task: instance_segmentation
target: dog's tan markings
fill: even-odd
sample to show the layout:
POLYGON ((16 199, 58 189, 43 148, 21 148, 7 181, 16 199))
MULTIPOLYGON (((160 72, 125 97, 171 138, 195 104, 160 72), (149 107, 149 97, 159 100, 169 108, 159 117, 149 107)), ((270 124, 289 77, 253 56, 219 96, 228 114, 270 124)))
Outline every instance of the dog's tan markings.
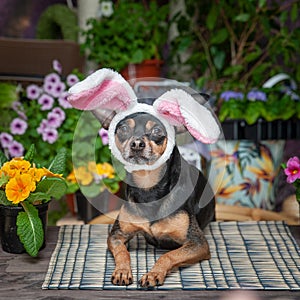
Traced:
POLYGON ((172 269, 179 266, 190 265, 205 259, 209 259, 210 257, 209 247, 206 241, 206 245, 199 245, 191 241, 189 241, 181 247, 175 250, 168 252, 160 257, 156 262, 151 271, 144 275, 140 280, 140 286, 147 287, 161 285, 163 284, 166 276, 172 269))
POLYGON ((145 126, 148 131, 150 131, 156 124, 156 122, 151 120, 149 120, 148 122, 147 120, 146 126, 145 126))
POLYGON ((164 174, 164 166, 161 166, 154 170, 146 170, 134 171, 132 172, 132 176, 133 180, 137 187, 141 188, 142 189, 148 189, 156 185, 161 179, 164 174))
POLYGON ((135 126, 135 120, 132 118, 130 118, 126 120, 126 124, 131 128, 133 129, 135 126))
POLYGON ((160 157, 163 154, 166 149, 167 143, 167 139, 166 137, 161 145, 157 145, 154 141, 150 141, 150 143, 153 153, 155 153, 159 155, 160 157))
POLYGON ((181 212, 172 217, 169 217, 153 224, 151 227, 151 230, 153 234, 157 239, 170 238, 172 239, 179 244, 183 244, 186 240, 187 238, 187 234, 189 226, 189 217, 187 213, 181 212))

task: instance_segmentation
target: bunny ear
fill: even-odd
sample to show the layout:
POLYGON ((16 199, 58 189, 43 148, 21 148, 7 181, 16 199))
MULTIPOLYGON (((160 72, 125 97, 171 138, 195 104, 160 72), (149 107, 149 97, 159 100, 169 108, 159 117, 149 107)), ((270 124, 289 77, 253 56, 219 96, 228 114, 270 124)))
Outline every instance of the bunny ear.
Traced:
POLYGON ((127 81, 118 73, 110 69, 104 69, 99 70, 92 74, 82 81, 77 83, 69 89, 68 101, 77 109, 85 110, 106 109, 112 111, 126 110, 131 105, 137 103, 137 98, 133 90, 127 81))
POLYGON ((216 120, 209 109, 194 100, 192 96, 184 91, 179 89, 173 89, 161 95, 154 103, 153 106, 159 115, 168 120, 169 123, 175 126, 179 126, 184 125, 194 138, 204 143, 212 143, 216 142, 220 134, 220 128, 216 120))

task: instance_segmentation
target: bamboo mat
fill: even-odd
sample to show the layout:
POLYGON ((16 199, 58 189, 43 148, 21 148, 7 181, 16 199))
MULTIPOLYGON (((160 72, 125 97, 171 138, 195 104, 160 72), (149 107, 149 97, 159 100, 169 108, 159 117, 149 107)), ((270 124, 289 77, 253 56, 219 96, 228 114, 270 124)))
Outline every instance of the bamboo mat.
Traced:
MULTIPOLYGON (((300 290, 300 250, 286 225, 282 222, 213 222, 206 228, 205 233, 210 245, 212 259, 188 267, 180 268, 174 271, 167 277, 164 285, 156 288, 160 290, 171 290, 175 289, 186 290, 227 289, 288 290, 300 290)), ((130 251, 134 281, 132 285, 126 287, 113 285, 110 280, 111 275, 114 269, 114 261, 107 247, 106 240, 110 225, 67 225, 60 228, 57 245, 52 255, 42 289, 92 289, 99 290, 106 289, 117 290, 124 289, 133 290, 140 289, 138 282, 142 275, 149 271, 159 256, 166 251, 156 249, 145 242, 143 236, 138 236, 129 242, 128 246, 130 251)))

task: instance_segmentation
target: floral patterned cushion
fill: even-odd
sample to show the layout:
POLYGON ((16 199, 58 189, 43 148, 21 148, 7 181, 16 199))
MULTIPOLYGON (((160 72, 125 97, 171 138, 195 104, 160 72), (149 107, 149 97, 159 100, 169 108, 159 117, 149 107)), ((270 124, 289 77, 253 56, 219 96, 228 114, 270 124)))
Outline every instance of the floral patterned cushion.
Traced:
POLYGON ((250 207, 255 207, 272 210, 276 207, 276 186, 278 178, 278 174, 282 161, 285 142, 283 140, 271 141, 263 141, 257 142, 245 140, 239 140, 235 141, 219 141, 215 144, 211 146, 211 153, 210 172, 214 175, 210 175, 213 180, 212 184, 216 193, 216 202, 231 205, 240 205, 250 207))

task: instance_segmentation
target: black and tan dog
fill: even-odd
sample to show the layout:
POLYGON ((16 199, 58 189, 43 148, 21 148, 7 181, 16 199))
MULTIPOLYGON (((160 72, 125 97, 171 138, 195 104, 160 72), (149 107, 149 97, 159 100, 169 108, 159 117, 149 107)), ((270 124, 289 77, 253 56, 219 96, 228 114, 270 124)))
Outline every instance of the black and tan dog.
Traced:
POLYGON ((204 143, 214 143, 220 135, 220 128, 211 111, 205 104, 197 102, 191 95, 180 89, 173 89, 163 94, 150 105, 143 103, 138 103, 135 93, 128 83, 120 74, 108 69, 101 69, 92 74, 83 81, 78 83, 69 90, 69 101, 74 107, 84 110, 91 110, 104 125, 108 126, 109 144, 113 156, 124 165, 127 172, 126 182, 127 184, 125 201, 113 226, 108 238, 108 246, 115 259, 115 268, 111 279, 113 284, 120 285, 130 285, 133 281, 129 254, 126 244, 134 235, 141 233, 151 245, 171 250, 160 257, 149 272, 140 278, 140 285, 145 288, 163 284, 166 276, 173 268, 198 262, 210 258, 209 246, 202 231, 208 223, 214 219, 214 208, 215 204, 212 190, 202 173, 196 168, 190 165, 181 157, 175 142, 175 128, 185 127, 193 137, 204 143))
MULTIPOLYGON (((176 145, 168 161, 157 169, 148 171, 141 170, 128 173, 129 181, 127 185, 126 196, 128 203, 123 205, 118 218, 115 222, 108 238, 108 246, 114 257, 116 265, 115 271, 112 275, 112 283, 119 285, 127 285, 132 283, 132 274, 130 264, 130 256, 125 244, 137 233, 142 233, 147 241, 154 246, 167 249, 175 249, 160 257, 151 270, 141 278, 140 285, 144 287, 162 285, 168 272, 175 267, 193 263, 210 258, 210 251, 202 230, 214 217, 214 200, 211 191, 206 194, 212 200, 208 201, 206 197, 202 200, 209 203, 200 209, 201 205, 199 203, 203 190, 207 186, 207 182, 203 175, 194 167, 190 165, 182 159, 176 145), (177 197, 190 195, 183 201, 177 197), (141 203, 147 203, 152 205, 139 207, 141 203), (193 188, 191 192, 183 190, 193 188), (179 202, 180 206, 176 208, 179 202)), ((117 125, 115 134, 116 144, 125 159, 136 164, 150 164, 156 161, 165 150, 167 139, 166 131, 163 125, 159 120, 147 113, 136 113, 123 120, 117 125)))

